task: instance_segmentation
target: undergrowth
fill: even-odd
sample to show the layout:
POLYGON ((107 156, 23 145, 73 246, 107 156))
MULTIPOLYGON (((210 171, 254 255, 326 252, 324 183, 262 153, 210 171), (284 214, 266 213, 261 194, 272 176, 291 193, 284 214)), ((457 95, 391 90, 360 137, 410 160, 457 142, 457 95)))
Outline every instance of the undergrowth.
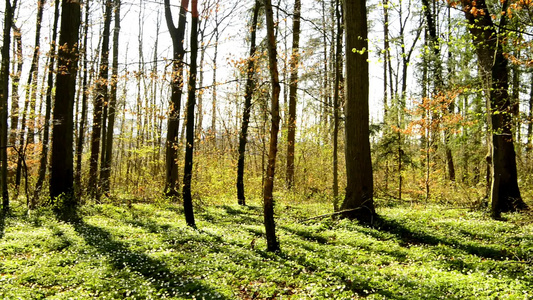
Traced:
POLYGON ((523 214, 508 214, 505 221, 494 221, 482 212, 437 206, 419 207, 398 206, 377 208, 380 217, 372 227, 362 226, 352 221, 327 218, 308 219, 330 211, 329 205, 312 202, 293 204, 279 202, 276 208, 277 230, 282 250, 281 254, 266 252, 260 202, 251 200, 247 207, 221 202, 196 208, 198 230, 186 226, 180 205, 161 201, 156 204, 110 205, 86 205, 81 208, 79 221, 72 223, 58 221, 52 212, 45 209, 34 211, 29 215, 20 207, 15 207, 11 214, 2 217, 0 224, 0 298, 9 299, 166 299, 355 299, 529 299, 533 297, 533 217, 523 214))

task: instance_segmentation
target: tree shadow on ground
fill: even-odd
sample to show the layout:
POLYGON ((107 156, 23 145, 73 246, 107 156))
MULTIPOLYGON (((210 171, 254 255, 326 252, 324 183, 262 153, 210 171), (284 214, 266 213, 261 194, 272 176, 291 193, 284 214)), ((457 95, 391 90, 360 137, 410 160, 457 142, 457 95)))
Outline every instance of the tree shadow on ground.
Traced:
MULTIPOLYGON (((439 245, 446 245, 463 251, 469 254, 478 256, 483 258, 495 260, 516 259, 512 254, 488 246, 476 245, 469 243, 465 243, 457 238, 449 237, 441 237, 425 232, 424 229, 416 229, 410 228, 398 221, 379 217, 375 224, 378 230, 388 232, 394 235, 401 240, 401 246, 418 245, 422 245, 422 244, 434 246, 439 245)), ((372 231, 367 233, 372 235, 372 231)))
MULTIPOLYGON (((114 240, 112 234, 105 230, 96 226, 88 224, 81 219, 71 223, 75 230, 88 244, 107 257, 110 265, 116 270, 120 270, 126 267, 138 274, 140 274, 158 290, 166 292, 172 297, 185 296, 190 297, 187 293, 203 292, 212 295, 216 292, 215 288, 199 280, 192 278, 188 278, 183 274, 178 274, 173 271, 162 261, 152 258, 146 254, 133 251, 124 243, 114 240)), ((227 299, 218 293, 217 297, 220 299, 227 299)))

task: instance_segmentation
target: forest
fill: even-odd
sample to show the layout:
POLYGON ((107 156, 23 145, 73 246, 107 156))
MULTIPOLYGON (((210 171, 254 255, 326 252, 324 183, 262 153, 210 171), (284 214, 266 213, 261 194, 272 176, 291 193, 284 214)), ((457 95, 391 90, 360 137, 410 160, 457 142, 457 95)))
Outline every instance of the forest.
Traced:
POLYGON ((2 19, 0 85, 0 299, 513 299, 533 299, 533 68, 533 3, 529 0, 228 0, 0 0, 0 14, 2 19))

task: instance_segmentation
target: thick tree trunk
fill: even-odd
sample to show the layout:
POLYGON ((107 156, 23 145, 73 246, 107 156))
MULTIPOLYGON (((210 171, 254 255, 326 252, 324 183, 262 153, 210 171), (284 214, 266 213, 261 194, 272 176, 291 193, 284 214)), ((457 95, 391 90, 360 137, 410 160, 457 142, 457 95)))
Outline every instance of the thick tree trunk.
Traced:
POLYGON ((50 180, 50 196, 53 201, 61 205, 62 213, 68 213, 75 209, 77 202, 73 193, 73 108, 75 93, 76 78, 78 66, 78 44, 80 20, 80 1, 74 1, 62 0, 62 7, 60 33, 58 55, 58 70, 56 77, 56 94, 53 112, 54 119, 52 131, 51 177, 50 180))
POLYGON ((106 147, 104 153, 104 163, 101 169, 101 175, 102 191, 107 194, 110 190, 110 181, 111 167, 113 156, 113 137, 115 118, 116 111, 117 93, 118 71, 118 58, 119 44, 120 22, 120 12, 121 0, 114 0, 114 27, 112 55, 113 55, 112 62, 112 76, 110 84, 111 90, 108 115, 108 121, 106 143, 106 147))
POLYGON ((239 138, 238 158, 237 175, 237 193, 238 203, 241 205, 246 205, 245 199, 244 182, 245 156, 250 115, 252 106, 252 100, 255 87, 255 82, 254 77, 255 71, 256 37, 258 19, 260 4, 258 0, 256 0, 254 7, 250 35, 250 47, 249 58, 247 66, 247 79, 245 89, 245 99, 241 132, 239 138))
POLYGON ((186 141, 186 147, 183 186, 183 195, 184 211, 187 224, 192 227, 195 227, 191 188, 192 180, 193 161, 194 149, 194 140, 195 136, 194 131, 195 126, 194 125, 196 97, 197 56, 198 54, 198 17, 197 0, 192 0, 191 3, 192 8, 191 35, 190 45, 191 49, 191 56, 188 85, 187 116, 186 141))
POLYGON ((171 81, 171 97, 169 105, 170 109, 167 128, 166 155, 166 180, 164 192, 166 196, 174 198, 179 195, 178 165, 177 162, 179 150, 179 124, 181 100, 183 81, 183 59, 185 52, 183 45, 185 34, 186 11, 189 1, 187 0, 181 0, 180 14, 177 28, 174 26, 169 0, 165 0, 165 17, 168 29, 172 39, 173 47, 173 57, 171 81))
POLYGON ((99 201, 101 192, 98 182, 98 167, 100 150, 102 139, 102 131, 105 126, 105 122, 103 115, 104 106, 107 105, 109 97, 108 95, 109 59, 110 22, 111 23, 112 4, 111 0, 106 0, 105 5, 104 28, 102 34, 102 43, 100 51, 100 61, 99 74, 96 83, 96 91, 94 103, 93 120, 93 127, 91 137, 91 150, 88 189, 89 195, 96 200, 99 201))
POLYGON ((273 12, 271 0, 265 0, 265 9, 267 28, 267 37, 269 61, 269 67, 271 78, 272 91, 271 100, 271 127, 267 169, 263 192, 264 199, 263 203, 264 213, 264 223, 266 232, 267 246, 267 251, 279 251, 280 247, 275 233, 274 206, 273 192, 276 160, 278 136, 280 120, 279 111, 279 99, 280 89, 279 76, 277 62, 277 55, 276 42, 274 33, 275 29, 274 27, 273 12))
MULTIPOLYGON (((528 208, 522 199, 518 185, 515 153, 512 133, 513 119, 511 112, 512 107, 509 95, 508 60, 504 55, 500 38, 487 7, 485 0, 472 1, 468 0, 463 0, 462 3, 466 18, 469 23, 468 27, 474 39, 480 69, 486 85, 490 84, 490 89, 484 89, 489 96, 490 102, 490 110, 492 134, 492 147, 491 151, 492 157, 492 186, 491 190, 492 208, 492 216, 497 219, 502 212, 514 211, 528 208), (474 15, 472 12, 474 8, 479 12, 474 15)), ((507 15, 502 15, 499 28, 505 27, 507 15)), ((508 1, 504 1, 502 11, 506 11, 509 4, 508 1)))
POLYGON ((293 27, 293 36, 292 53, 289 64, 290 70, 289 95, 288 133, 287 138, 287 160, 286 181, 288 189, 292 189, 294 182, 294 174, 295 168, 294 164, 295 146, 296 120, 297 93, 298 81, 298 69, 300 58, 299 50, 300 30, 300 24, 301 0, 295 0, 294 6, 293 27))
POLYGON ((49 144, 49 136, 52 102, 52 89, 54 73, 53 70, 55 62, 56 49, 57 33, 59 14, 59 1, 55 1, 54 20, 52 32, 52 37, 49 55, 50 58, 48 67, 46 95, 45 101, 46 101, 44 126, 43 131, 42 150, 40 158, 38 177, 34 192, 33 200, 29 204, 29 209, 33 209, 38 201, 45 178, 47 168, 49 144))
POLYGON ((346 93, 346 116, 345 141, 347 181, 346 195, 340 210, 349 210, 341 216, 371 223, 375 215, 373 199, 373 178, 369 136, 369 105, 368 101, 369 91, 367 26, 366 1, 350 0, 345 0, 344 4, 346 39, 346 83, 345 87, 346 93))
POLYGON ((10 61, 9 54, 11 39, 11 29, 13 21, 13 13, 16 7, 16 3, 12 5, 10 0, 5 0, 4 17, 4 22, 3 43, 1 52, 2 58, 0 69, 0 82, 1 80, 0 90, 0 160, 2 164, 0 180, 0 187, 2 191, 2 203, 3 211, 9 211, 9 198, 7 177, 8 163, 7 157, 8 127, 8 118, 9 74, 10 76, 9 65, 10 61))

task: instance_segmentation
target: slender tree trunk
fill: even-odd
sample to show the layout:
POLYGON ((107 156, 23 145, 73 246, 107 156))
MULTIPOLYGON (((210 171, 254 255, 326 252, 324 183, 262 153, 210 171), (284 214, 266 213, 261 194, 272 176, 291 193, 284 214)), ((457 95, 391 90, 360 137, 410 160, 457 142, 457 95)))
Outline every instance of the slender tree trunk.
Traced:
POLYGON ((373 178, 369 136, 369 109, 368 98, 369 94, 367 24, 366 1, 350 0, 344 0, 346 40, 346 102, 345 113, 346 117, 345 138, 347 180, 346 195, 340 210, 351 210, 342 214, 343 217, 352 218, 367 222, 372 222, 375 212, 373 200, 373 178))
MULTIPOLYGON (((437 29, 429 1, 430 0, 422 0, 424 8, 424 13, 427 24, 427 30, 429 34, 429 43, 433 56, 433 65, 432 72, 435 79, 434 95, 441 93, 444 87, 444 83, 442 66, 442 62, 440 54, 440 42, 437 33, 437 29)), ((449 130, 445 128, 444 132, 445 140, 444 151, 445 149, 447 176, 450 181, 455 181, 455 170, 453 161, 453 157, 450 146, 450 142, 451 134, 449 130)), ((450 105, 450 113, 453 113, 453 105, 450 105)))
POLYGON ((244 182, 245 156, 249 123, 250 116, 252 105, 252 100, 255 87, 256 86, 254 78, 255 70, 256 39, 258 18, 260 5, 259 1, 256 0, 254 6, 250 35, 250 47, 249 58, 247 66, 247 79, 245 89, 245 99, 241 132, 239 138, 238 160, 237 173, 237 191, 238 203, 241 205, 246 205, 245 199, 244 182))
MULTIPOLYGON (((218 25, 214 29, 215 40, 214 45, 213 67, 212 90, 212 112, 211 129, 214 147, 216 148, 217 142, 217 132, 216 128, 217 116, 217 65, 218 52, 219 34, 218 25)), ((215 9, 215 24, 218 24, 218 19, 219 3, 217 2, 215 9)))
POLYGON ((272 252, 280 250, 279 243, 277 239, 275 231, 274 210, 274 204, 273 193, 277 148, 280 119, 279 112, 279 99, 280 89, 279 76, 277 62, 277 55, 276 42, 274 32, 275 32, 273 16, 273 10, 271 0, 264 0, 267 27, 269 66, 272 87, 271 104, 271 125, 270 140, 268 156, 268 163, 264 185, 263 193, 264 199, 263 203, 264 213, 264 221, 266 233, 267 245, 267 250, 272 252))
POLYGON ((88 77, 88 61, 87 57, 88 49, 88 39, 89 17, 90 6, 88 2, 85 6, 85 15, 83 31, 84 31, 83 40, 83 55, 82 57, 83 61, 82 100, 82 107, 79 125, 79 134, 76 149, 76 168, 74 176, 74 184, 77 197, 80 198, 83 192, 81 181, 82 173, 82 157, 85 138, 85 133, 87 114, 89 90, 88 77))
POLYGON ((20 97, 18 92, 23 65, 23 54, 21 32, 19 28, 12 24, 13 32, 13 36, 15 41, 15 45, 14 56, 16 57, 17 65, 16 69, 12 77, 12 89, 11 114, 10 129, 9 134, 8 145, 14 147, 16 143, 16 141, 19 117, 19 103, 20 97))
POLYGON ((73 108, 75 93, 76 78, 78 66, 78 48, 79 28, 81 19, 80 6, 80 2, 74 1, 62 0, 62 7, 60 33, 58 55, 58 70, 56 77, 56 92, 55 103, 53 111, 54 121, 52 131, 52 142, 50 190, 50 196, 53 201, 57 202, 61 197, 61 209, 63 213, 69 213, 76 209, 77 201, 73 193, 73 108))
POLYGON ((96 91, 94 103, 93 120, 93 128, 91 136, 91 144, 90 167, 89 174, 88 191, 91 197, 99 201, 101 192, 98 182, 98 167, 100 150, 102 139, 102 131, 105 126, 104 123, 103 114, 104 106, 108 103, 108 99, 109 53, 110 28, 112 8, 112 4, 111 0, 105 0, 104 26, 102 36, 102 43, 100 51, 100 61, 99 74, 96 83, 96 91))
POLYGON ((16 7, 16 2, 12 5, 10 0, 5 0, 4 17, 4 22, 3 43, 1 51, 2 59, 0 73, 0 81, 1 79, 0 92, 0 159, 2 164, 0 184, 2 191, 2 203, 3 211, 9 211, 9 198, 7 177, 8 163, 7 157, 8 127, 8 118, 9 74, 10 76, 9 65, 10 61, 9 54, 11 39, 11 29, 13 22, 13 13, 16 7))
POLYGON ((334 125, 333 136, 333 203, 335 212, 339 210, 338 203, 339 192, 338 175, 338 141, 339 125, 340 95, 341 91, 340 88, 342 73, 342 39, 343 35, 342 16, 342 9, 340 5, 340 1, 336 0, 335 3, 337 30, 335 41, 336 41, 335 70, 334 95, 333 110, 333 123, 334 125))
POLYGON ((37 5, 37 11, 36 28, 34 48, 30 69, 30 73, 28 79, 28 87, 31 91, 30 98, 30 109, 28 121, 28 131, 27 144, 31 146, 31 152, 32 157, 35 144, 36 110, 36 106, 38 83, 39 66, 40 48, 40 40, 41 24, 43 13, 43 8, 46 0, 38 0, 37 5))
POLYGON ((52 32, 52 37, 49 55, 50 58, 48 68, 46 93, 45 118, 42 146, 42 150, 40 158, 38 177, 32 201, 29 204, 29 209, 34 209, 39 198, 42 187, 44 183, 47 168, 49 144, 49 135, 52 104, 52 89, 54 73, 53 69, 54 69, 56 50, 57 32, 59 16, 59 1, 55 1, 54 20, 52 32))
POLYGON ((287 162, 286 179, 288 190, 292 189, 294 182, 294 175, 295 167, 294 163, 295 147, 296 119, 297 94, 298 80, 298 70, 300 58, 299 50, 300 30, 300 24, 301 2, 300 0, 295 0, 294 6, 293 27, 293 38, 292 53, 289 65, 290 71, 289 94, 289 108, 288 125, 287 148, 287 162))
POLYGON ((326 0, 323 0, 321 4, 322 30, 323 55, 323 66, 322 66, 324 74, 323 80, 322 94, 323 96, 321 106, 320 122, 320 126, 324 129, 324 134, 320 135, 325 138, 327 130, 324 128, 328 128, 328 117, 329 110, 327 105, 330 97, 329 92, 330 80, 329 78, 328 59, 327 55, 328 51, 328 43, 327 30, 326 26, 328 22, 326 19, 327 14, 326 7, 326 0))
POLYGON ((528 104, 528 112, 527 133, 527 137, 526 158, 526 164, 531 167, 531 154, 533 147, 533 72, 531 72, 531 76, 530 92, 528 104))
POLYGON ((121 0, 114 0, 114 27, 112 55, 113 55, 112 62, 112 76, 110 84, 111 90, 108 119, 107 138, 106 146, 104 154, 105 158, 101 171, 102 192, 109 193, 110 189, 110 178, 113 155, 113 136, 115 120, 117 97, 118 71, 118 58, 119 44, 120 22, 120 12, 121 0))
POLYGON ((168 29, 172 39, 173 47, 173 59, 171 81, 171 94, 167 136, 166 147, 166 172, 165 195, 173 198, 179 196, 178 166, 177 162, 179 150, 179 124, 181 100, 183 81, 183 59, 185 52, 183 44, 185 33, 186 11, 189 1, 187 0, 181 0, 180 14, 178 22, 178 27, 176 28, 173 21, 170 7, 169 0, 165 0, 165 16, 168 29))
POLYGON ((383 28, 384 30, 383 34, 384 34, 383 65, 383 95, 384 113, 383 118, 386 123, 388 114, 388 82, 387 78, 388 74, 388 69, 390 57, 390 52, 389 47, 390 49, 389 34, 389 0, 383 0, 382 4, 383 8, 383 20, 384 24, 383 28))
POLYGON ((191 227, 195 227, 191 188, 193 164, 194 144, 194 140, 195 136, 194 131, 194 125, 196 97, 197 56, 198 54, 198 17, 197 0, 192 0, 191 3, 192 8, 191 35, 190 45, 191 49, 191 57, 188 84, 187 117, 186 142, 186 147, 184 171, 183 186, 183 193, 184 211, 187 224, 191 227))

